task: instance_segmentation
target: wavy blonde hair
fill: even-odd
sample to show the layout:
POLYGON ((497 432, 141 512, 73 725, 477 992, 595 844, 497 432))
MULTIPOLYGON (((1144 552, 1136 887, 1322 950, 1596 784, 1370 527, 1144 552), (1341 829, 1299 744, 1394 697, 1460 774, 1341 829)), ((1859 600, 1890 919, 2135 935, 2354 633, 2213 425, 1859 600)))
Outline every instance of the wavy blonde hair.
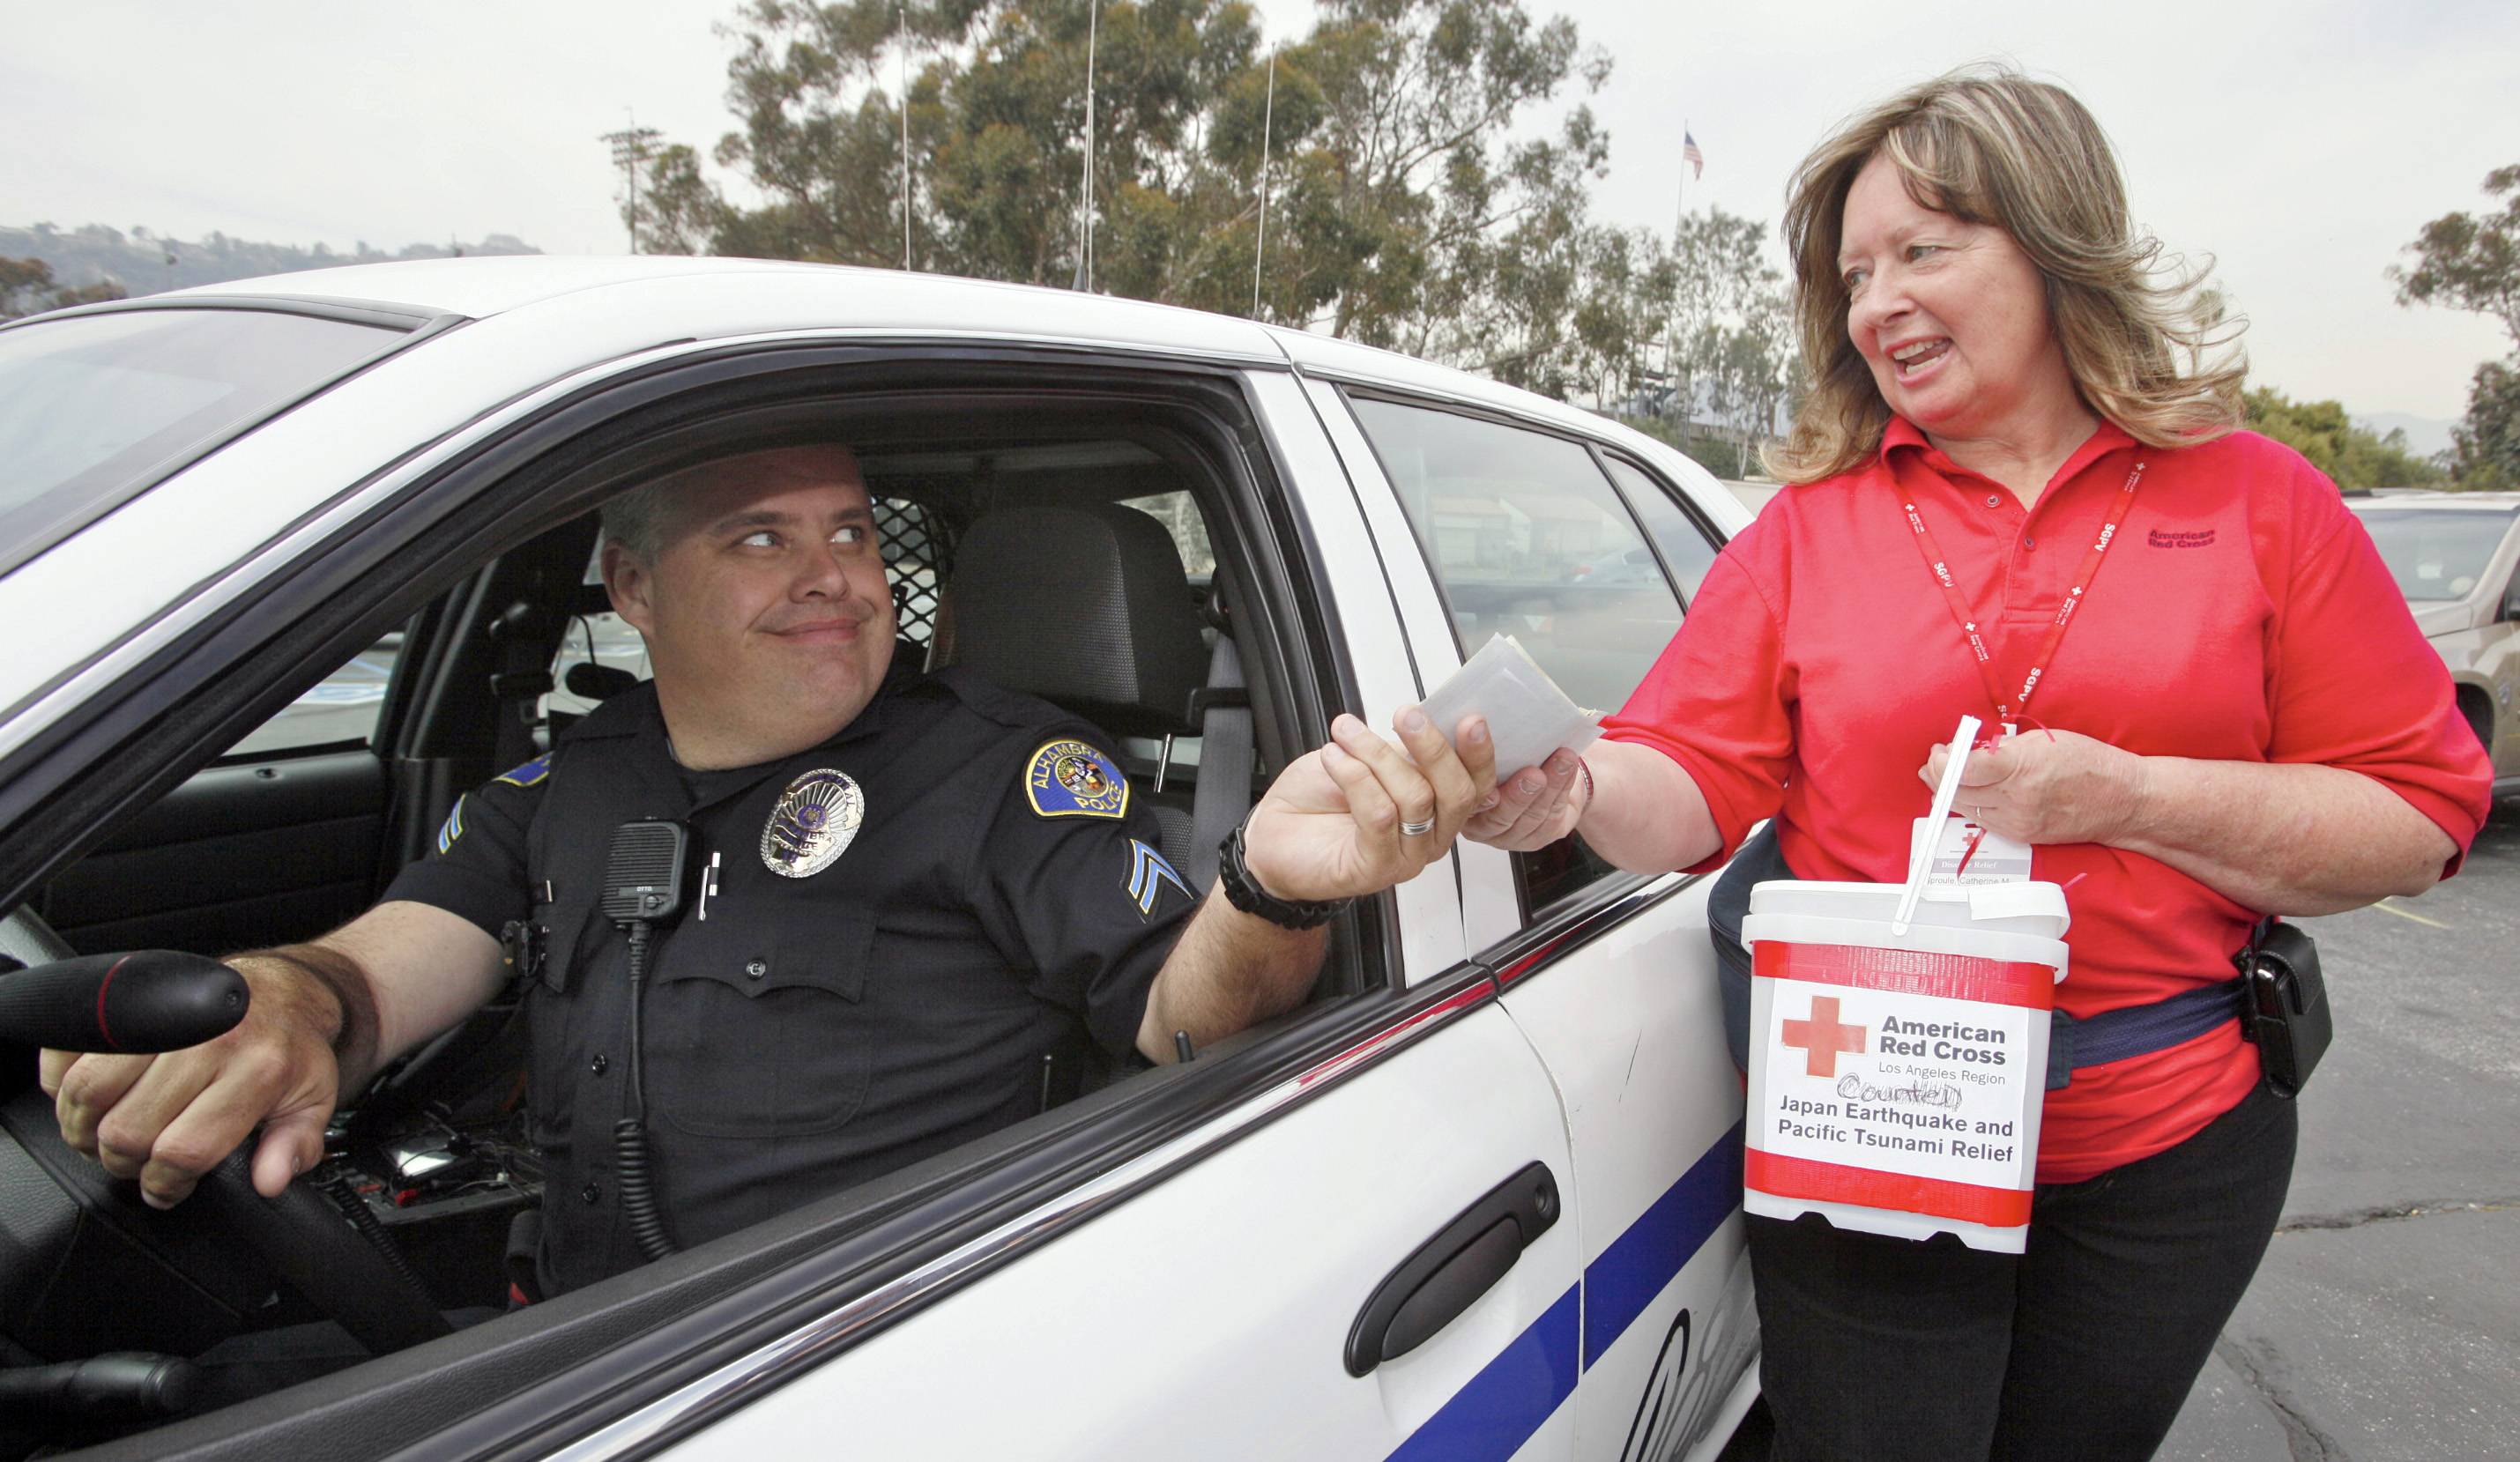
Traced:
POLYGON ((1846 328, 1850 301, 1838 268, 1845 202, 1858 174, 1876 155, 1889 156, 1919 205, 2002 229, 2040 271, 2063 359, 2087 406, 2144 443, 2164 448, 2211 440, 2237 428, 2247 364, 2234 343, 2246 321, 2224 319, 2218 294, 2131 224, 2122 177, 2108 140, 2088 111, 2064 89, 2000 66, 1967 66, 1909 90, 1847 121, 1805 159, 1791 180, 1783 233, 1795 273, 1794 323, 1814 381, 1785 443, 1764 453, 1769 471, 1784 482, 1811 482, 1849 470, 1875 454, 1890 413, 1846 328))

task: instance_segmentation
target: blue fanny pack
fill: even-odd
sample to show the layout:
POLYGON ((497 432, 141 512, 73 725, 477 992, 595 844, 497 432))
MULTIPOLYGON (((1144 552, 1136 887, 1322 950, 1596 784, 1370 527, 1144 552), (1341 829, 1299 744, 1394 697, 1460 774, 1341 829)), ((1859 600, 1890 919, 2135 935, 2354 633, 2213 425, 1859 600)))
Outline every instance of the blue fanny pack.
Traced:
MULTIPOLYGON (((2251 1008, 2246 977, 2182 992, 2153 1002, 2079 1019, 2060 1009, 2052 1011, 2046 1087, 2051 1091, 2069 1085, 2074 1070, 2103 1065, 2178 1045, 2244 1017, 2251 1008)), ((1752 959, 1739 935, 1755 883, 1798 876, 1784 864, 1772 821, 1746 842, 1719 879, 1708 901, 1710 934, 1716 954, 1728 1043, 1735 1066, 1747 1071, 1752 959)))

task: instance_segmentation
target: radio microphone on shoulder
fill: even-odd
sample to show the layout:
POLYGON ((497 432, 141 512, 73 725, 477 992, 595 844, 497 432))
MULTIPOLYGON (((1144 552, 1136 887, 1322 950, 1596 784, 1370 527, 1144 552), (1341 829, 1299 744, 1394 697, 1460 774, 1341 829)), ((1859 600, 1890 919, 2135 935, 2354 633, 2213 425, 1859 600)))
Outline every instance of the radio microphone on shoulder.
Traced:
POLYGON ((652 1262, 678 1250, 665 1231, 645 1141, 642 1015, 645 975, 652 929, 681 911, 689 846, 689 831, 677 821, 650 819, 624 822, 614 829, 608 852, 599 907, 608 919, 626 931, 629 947, 629 1029, 626 1114, 614 1124, 616 1185, 623 1213, 644 1255, 652 1262))

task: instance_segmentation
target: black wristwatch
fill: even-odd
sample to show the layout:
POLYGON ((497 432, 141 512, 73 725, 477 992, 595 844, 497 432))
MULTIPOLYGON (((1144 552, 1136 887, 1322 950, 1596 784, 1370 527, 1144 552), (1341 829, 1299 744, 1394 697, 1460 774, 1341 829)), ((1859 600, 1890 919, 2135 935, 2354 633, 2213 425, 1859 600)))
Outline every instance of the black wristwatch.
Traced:
POLYGON ((1218 879, 1229 903, 1236 908, 1293 931, 1318 927, 1351 907, 1353 899, 1311 902, 1282 900, 1261 889, 1245 864, 1243 827, 1239 825, 1221 842, 1218 879))

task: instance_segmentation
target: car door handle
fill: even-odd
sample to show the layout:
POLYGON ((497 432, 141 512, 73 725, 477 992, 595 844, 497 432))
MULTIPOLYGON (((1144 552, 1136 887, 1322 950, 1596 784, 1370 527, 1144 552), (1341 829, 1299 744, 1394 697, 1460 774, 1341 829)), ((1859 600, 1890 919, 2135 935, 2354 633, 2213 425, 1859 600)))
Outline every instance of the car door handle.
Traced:
POLYGON ((1535 1161, 1474 1202, 1394 1269, 1377 1286, 1357 1316, 1346 1342, 1344 1360, 1350 1375, 1364 1378, 1381 1362, 1409 1352, 1441 1330, 1512 1268, 1523 1249, 1553 1225, 1561 1208, 1556 1182, 1545 1163, 1535 1161))

